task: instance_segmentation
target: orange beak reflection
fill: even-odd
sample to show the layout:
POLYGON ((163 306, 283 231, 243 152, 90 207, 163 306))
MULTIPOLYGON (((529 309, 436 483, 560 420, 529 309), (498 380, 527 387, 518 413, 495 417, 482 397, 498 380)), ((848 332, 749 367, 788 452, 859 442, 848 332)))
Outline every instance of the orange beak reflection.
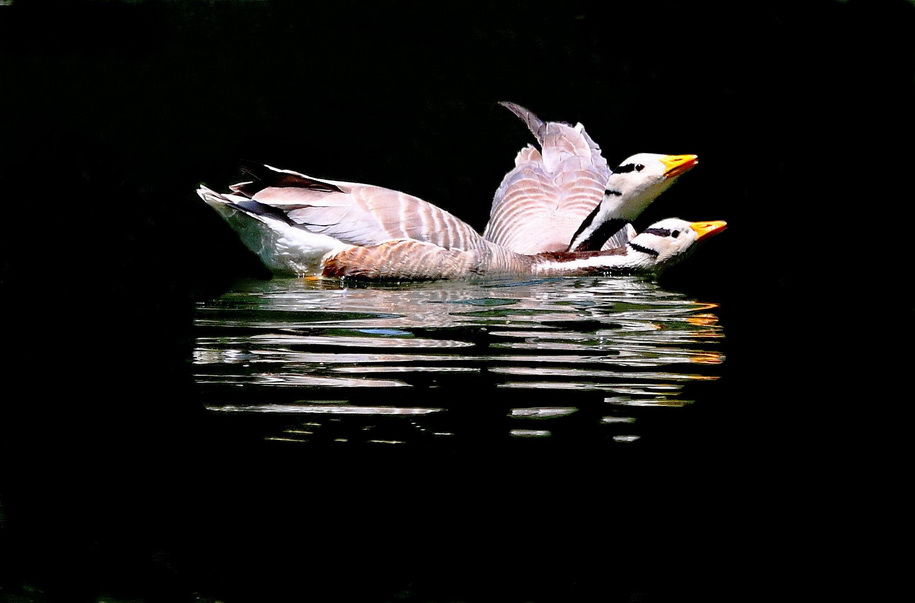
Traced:
POLYGON ((660 159, 666 168, 664 174, 665 178, 674 178, 684 173, 698 164, 698 155, 666 155, 660 159))
POLYGON ((727 224, 723 221, 710 221, 706 222, 694 222, 689 225, 697 234, 697 240, 700 240, 721 232, 726 229, 727 224))

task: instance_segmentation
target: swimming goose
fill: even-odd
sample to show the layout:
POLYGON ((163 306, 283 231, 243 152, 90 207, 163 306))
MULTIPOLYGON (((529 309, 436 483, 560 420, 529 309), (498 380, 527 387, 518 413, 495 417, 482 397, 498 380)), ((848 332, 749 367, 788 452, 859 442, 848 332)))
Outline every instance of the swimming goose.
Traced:
POLYGON ((537 139, 540 150, 529 144, 517 154, 514 168, 504 178, 494 197, 490 218, 483 237, 514 252, 529 254, 550 251, 582 251, 613 248, 624 244, 634 233, 628 223, 637 218, 648 205, 680 176, 698 163, 696 155, 668 155, 641 153, 624 160, 616 169, 610 169, 599 148, 580 123, 574 126, 561 122, 544 122, 531 111, 513 103, 501 103, 522 119, 537 139))
POLYGON ((482 238, 472 227, 441 208, 416 197, 377 186, 320 179, 295 172, 264 166, 247 170, 254 179, 229 186, 232 193, 220 194, 202 185, 196 192, 234 228, 246 246, 275 273, 312 276, 345 277, 379 280, 425 280, 515 275, 555 276, 601 274, 656 274, 684 258, 697 241, 724 229, 724 222, 691 223, 671 218, 653 225, 621 247, 603 251, 519 254, 482 238))

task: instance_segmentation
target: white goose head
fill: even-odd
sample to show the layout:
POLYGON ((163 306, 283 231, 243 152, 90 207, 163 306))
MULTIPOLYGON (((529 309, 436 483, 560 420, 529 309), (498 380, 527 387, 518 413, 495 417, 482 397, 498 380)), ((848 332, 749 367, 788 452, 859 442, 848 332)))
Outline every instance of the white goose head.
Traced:
MULTIPOLYGON (((603 198, 600 203, 584 221, 570 242, 569 251, 586 251, 600 249, 610 237, 641 214, 644 209, 680 176, 698 163, 697 155, 668 155, 641 153, 629 157, 614 169, 607 182, 603 198)), ((625 242, 616 240, 617 245, 625 242)))
POLYGON ((532 271, 541 275, 636 274, 657 275, 685 258, 696 248, 699 241, 724 230, 727 225, 724 221, 702 222, 690 222, 675 218, 668 218, 653 224, 622 246, 599 251, 543 253, 538 255, 532 271))
POLYGON ((725 221, 691 222, 676 218, 668 218, 652 224, 627 243, 627 255, 631 258, 633 266, 638 267, 654 266, 653 271, 658 272, 671 266, 688 256, 696 247, 696 243, 724 230, 727 226, 725 221))

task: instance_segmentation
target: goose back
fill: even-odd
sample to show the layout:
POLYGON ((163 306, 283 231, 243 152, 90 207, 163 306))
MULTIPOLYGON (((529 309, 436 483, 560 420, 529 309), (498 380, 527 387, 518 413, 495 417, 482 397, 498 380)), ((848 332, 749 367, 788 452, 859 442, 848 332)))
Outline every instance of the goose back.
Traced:
POLYGON ((474 250, 484 245, 482 238, 472 227, 449 212, 412 195, 378 186, 320 179, 297 173, 263 166, 260 170, 245 169, 254 179, 230 186, 234 192, 282 214, 289 223, 313 233, 329 236, 346 244, 362 246, 378 245, 388 241, 406 239, 425 242, 445 249, 474 250))

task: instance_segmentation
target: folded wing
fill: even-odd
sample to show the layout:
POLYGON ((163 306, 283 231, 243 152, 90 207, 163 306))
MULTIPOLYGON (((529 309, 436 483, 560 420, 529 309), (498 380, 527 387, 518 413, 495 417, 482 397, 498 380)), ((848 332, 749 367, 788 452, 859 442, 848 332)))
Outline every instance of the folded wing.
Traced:
POLYGON ((275 212, 291 224, 314 233, 326 235, 350 245, 377 245, 391 240, 410 239, 434 244, 446 249, 468 250, 477 248, 482 244, 480 235, 469 225, 443 209, 416 197, 400 192, 376 186, 320 179, 293 172, 264 166, 246 168, 253 180, 233 185, 231 189, 237 194, 261 206, 262 211, 275 212))

